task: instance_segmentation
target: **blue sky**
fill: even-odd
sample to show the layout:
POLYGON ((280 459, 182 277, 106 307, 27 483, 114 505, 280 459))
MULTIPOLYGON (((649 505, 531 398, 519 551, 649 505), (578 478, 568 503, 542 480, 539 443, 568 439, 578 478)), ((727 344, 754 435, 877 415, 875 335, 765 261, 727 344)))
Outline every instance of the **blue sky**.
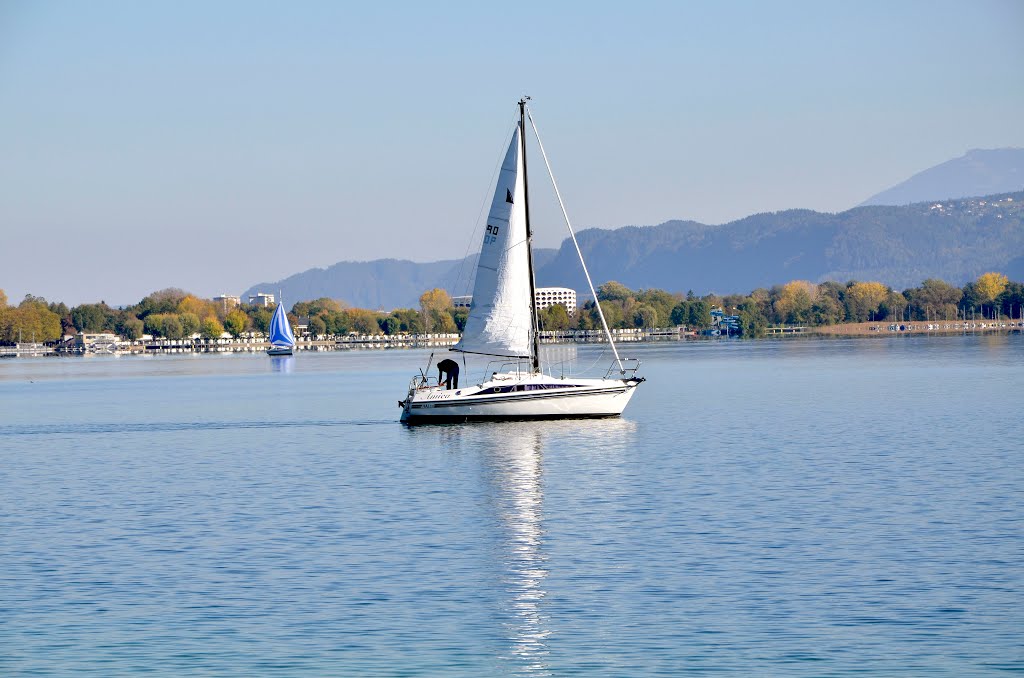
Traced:
MULTIPOLYGON (((392 257, 426 261, 463 256, 478 224, 521 95, 527 92, 570 213, 577 228, 656 224, 672 218, 722 223, 753 213, 798 207, 840 212, 919 171, 974 149, 1024 145, 1024 3, 1015 0, 970 2, 477 3, 63 2, 0 0, 0 285, 16 303, 26 292, 68 302, 133 303, 152 290, 175 285, 208 297, 339 261, 392 257)), ((555 247, 565 235, 537 162, 531 176, 538 245, 555 247)))

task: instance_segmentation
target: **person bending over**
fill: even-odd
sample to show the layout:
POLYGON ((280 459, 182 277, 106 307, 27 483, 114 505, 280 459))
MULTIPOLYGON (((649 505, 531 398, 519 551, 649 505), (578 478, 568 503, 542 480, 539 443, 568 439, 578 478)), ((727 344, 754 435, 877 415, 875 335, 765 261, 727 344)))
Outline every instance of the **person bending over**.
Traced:
POLYGON ((459 364, 455 361, 447 358, 437 363, 438 371, 438 384, 444 383, 447 390, 458 389, 459 364))

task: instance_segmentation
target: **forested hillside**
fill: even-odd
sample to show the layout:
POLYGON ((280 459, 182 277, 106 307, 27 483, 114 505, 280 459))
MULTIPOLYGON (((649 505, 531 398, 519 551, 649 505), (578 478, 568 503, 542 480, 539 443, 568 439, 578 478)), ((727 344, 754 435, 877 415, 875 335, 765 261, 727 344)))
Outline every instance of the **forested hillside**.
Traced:
MULTIPOLYGON (((584 230, 578 237, 596 285, 612 279, 636 289, 659 288, 673 292, 728 293, 765 287, 789 280, 825 281, 875 280, 900 290, 934 277, 960 286, 989 270, 1003 271, 1013 279, 1024 279, 1024 191, 985 197, 922 203, 905 206, 863 206, 836 214, 799 210, 759 214, 716 227, 689 221, 671 221, 655 226, 584 230)), ((424 289, 440 287, 454 294, 465 294, 472 288, 473 258, 429 263, 392 260, 340 263, 325 269, 313 269, 279 281, 255 285, 246 292, 282 290, 285 299, 337 298, 358 307, 388 309, 413 306, 424 289)), ((587 287, 572 241, 565 241, 559 250, 537 250, 537 284, 571 287, 583 293, 587 287)))

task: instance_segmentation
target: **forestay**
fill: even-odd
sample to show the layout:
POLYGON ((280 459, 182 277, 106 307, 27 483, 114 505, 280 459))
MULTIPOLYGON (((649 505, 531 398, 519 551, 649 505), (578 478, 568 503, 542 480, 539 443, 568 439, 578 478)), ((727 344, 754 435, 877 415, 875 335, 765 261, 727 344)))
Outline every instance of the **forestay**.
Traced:
POLYGON ((520 148, 520 131, 517 127, 502 165, 487 221, 474 284, 472 302, 462 339, 452 350, 505 357, 529 358, 531 349, 531 286, 526 228, 525 196, 520 148))

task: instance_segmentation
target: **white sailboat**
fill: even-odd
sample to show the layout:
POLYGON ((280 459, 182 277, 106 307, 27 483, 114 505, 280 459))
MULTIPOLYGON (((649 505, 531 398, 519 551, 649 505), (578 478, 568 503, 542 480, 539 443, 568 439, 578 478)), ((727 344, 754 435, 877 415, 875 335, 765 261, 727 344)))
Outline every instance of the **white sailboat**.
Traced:
MULTIPOLYGON (((406 398, 398 403, 402 409, 401 422, 411 424, 489 419, 529 419, 619 416, 644 378, 635 376, 640 361, 621 359, 598 304, 602 325, 616 360, 603 378, 555 377, 541 370, 539 332, 534 295, 535 287, 529 207, 525 136, 527 118, 537 133, 525 99, 519 101, 519 121, 502 164, 486 225, 474 285, 473 298, 461 341, 450 350, 491 357, 484 381, 460 388, 446 388, 423 372, 412 380, 406 398)), ((553 186, 574 243, 576 239, 552 174, 553 186)), ((592 293, 597 297, 577 243, 577 250, 592 293)), ((551 175, 544 148, 536 136, 540 150, 551 175)))
POLYGON ((267 355, 276 356, 291 355, 296 342, 282 302, 280 302, 270 323, 269 330, 269 341, 271 345, 267 350, 267 355))

